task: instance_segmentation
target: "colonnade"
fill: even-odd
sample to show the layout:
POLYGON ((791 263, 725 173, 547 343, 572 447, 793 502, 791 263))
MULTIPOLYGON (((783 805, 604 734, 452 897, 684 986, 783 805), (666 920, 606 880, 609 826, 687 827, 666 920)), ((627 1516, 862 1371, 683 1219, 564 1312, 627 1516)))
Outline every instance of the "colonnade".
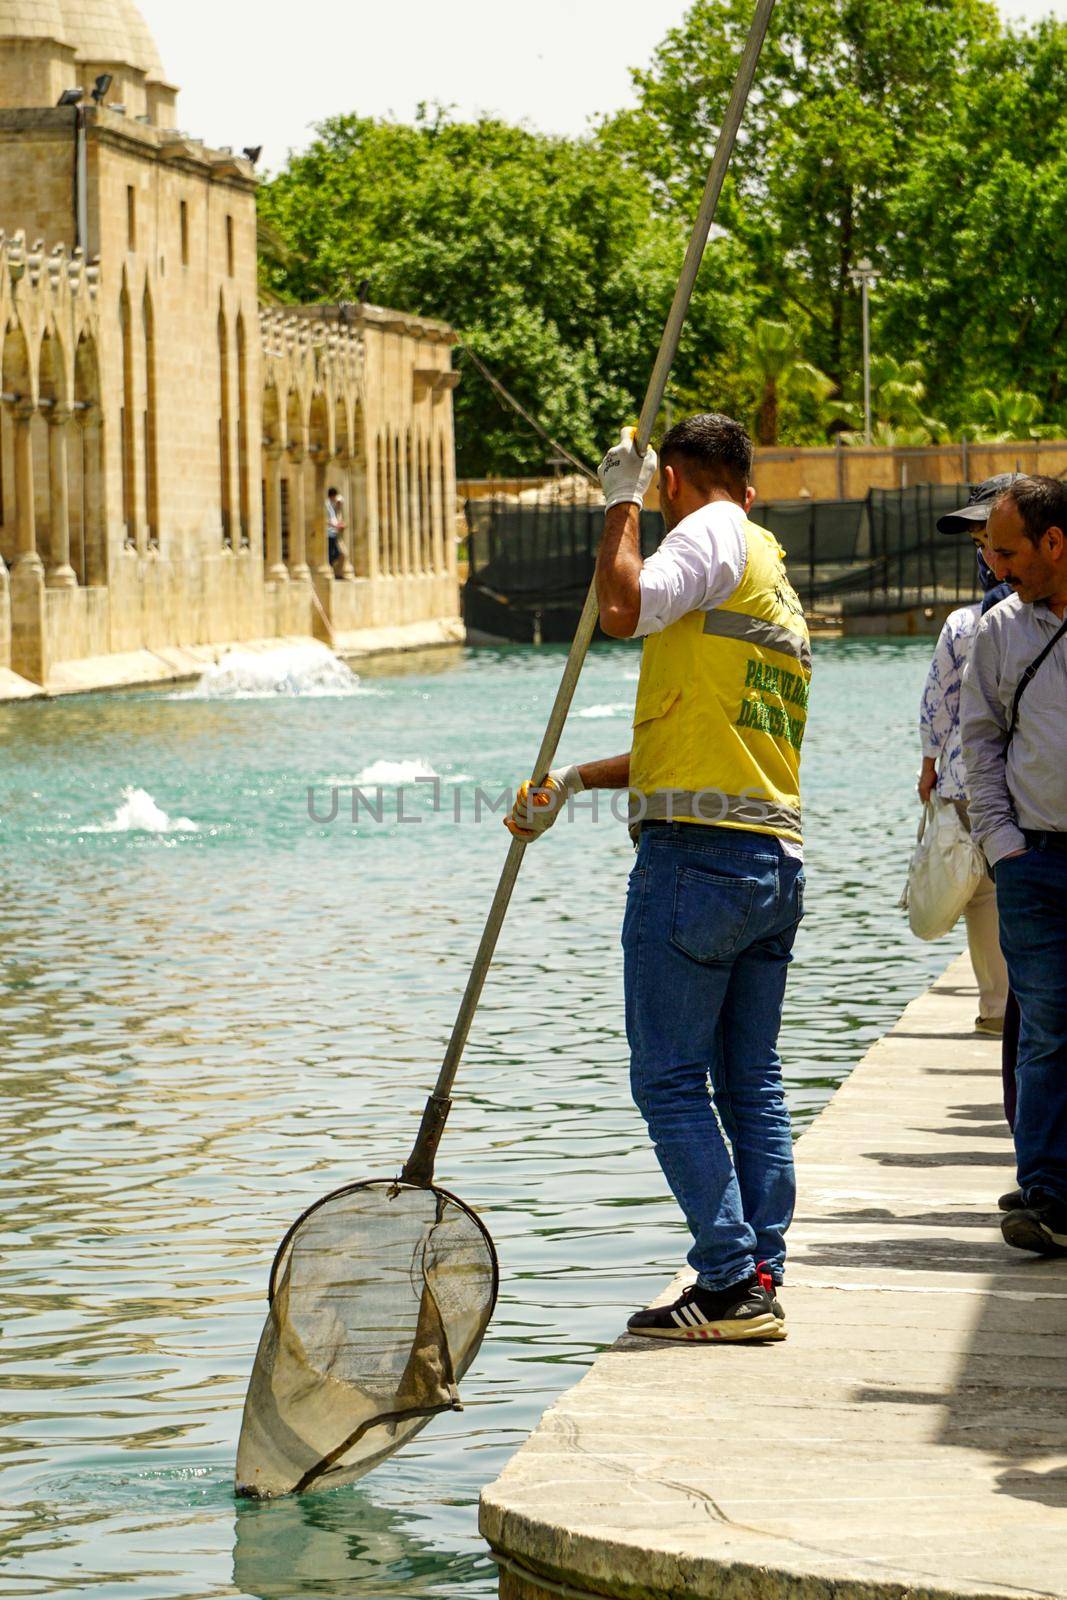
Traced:
POLYGON ((107 582, 103 505, 102 436, 98 403, 47 398, 33 399, 5 390, 0 397, 0 551, 10 567, 27 566, 43 569, 48 587, 70 588, 107 582))
POLYGON ((399 576, 446 572, 449 483, 448 461, 444 437, 412 428, 379 432, 375 442, 375 461, 378 519, 379 569, 384 575, 399 576))
POLYGON ((324 577, 335 576, 329 562, 326 504, 328 488, 337 487, 344 498, 346 560, 340 579, 379 576, 368 532, 365 467, 361 458, 352 451, 331 452, 328 446, 313 446, 303 440, 288 444, 272 439, 265 441, 263 482, 266 576, 273 581, 306 578, 312 571, 324 577))

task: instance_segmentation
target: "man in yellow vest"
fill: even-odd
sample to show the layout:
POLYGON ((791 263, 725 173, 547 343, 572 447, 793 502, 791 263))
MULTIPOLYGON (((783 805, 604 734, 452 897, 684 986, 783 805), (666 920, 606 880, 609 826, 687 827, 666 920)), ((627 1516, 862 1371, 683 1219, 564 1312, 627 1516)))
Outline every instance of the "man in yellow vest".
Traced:
POLYGON ((599 468, 608 511, 596 570, 602 627, 611 637, 645 639, 630 753, 553 772, 540 790, 523 786, 507 825, 518 836, 535 840, 551 825, 571 796, 585 789, 629 789, 638 845, 623 926, 626 1014, 633 1096, 648 1125, 660 1164, 694 1237, 689 1259, 697 1280, 672 1304, 632 1316, 628 1329, 645 1336, 694 1342, 785 1338, 781 1285, 796 1193, 791 1132, 777 1046, 788 965, 804 906, 799 767, 811 676, 809 633, 776 538, 750 522, 752 442, 741 425, 719 414, 689 418, 668 431, 660 450, 660 502, 668 534, 646 562, 640 554, 640 510, 657 468, 655 452, 638 457, 628 430, 599 468))

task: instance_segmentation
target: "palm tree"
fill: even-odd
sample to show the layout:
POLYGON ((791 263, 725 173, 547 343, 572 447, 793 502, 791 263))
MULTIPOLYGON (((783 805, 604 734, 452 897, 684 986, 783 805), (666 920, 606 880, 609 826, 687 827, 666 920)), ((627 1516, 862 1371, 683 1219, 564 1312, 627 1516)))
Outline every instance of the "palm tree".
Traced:
MULTIPOLYGON (((882 448, 918 447, 934 442, 946 429, 940 420, 925 414, 923 408, 926 392, 922 366, 916 359, 900 362, 890 355, 884 354, 873 358, 871 364, 872 445, 882 448)), ((862 426, 862 408, 854 403, 835 403, 833 408, 841 419, 850 424, 850 430, 842 435, 845 444, 862 447, 866 442, 862 426)))
POLYGON ((978 424, 974 437, 979 442, 1009 441, 1041 437, 1051 431, 1045 426, 1037 423, 1044 407, 1037 395, 1021 390, 1004 390, 999 392, 985 387, 972 396, 970 409, 978 424))
POLYGON ((756 443, 763 447, 777 446, 779 439, 780 406, 784 398, 813 399, 822 407, 835 386, 829 377, 803 358, 793 332, 786 323, 762 318, 753 327, 747 355, 747 361, 759 393, 755 422, 756 443))

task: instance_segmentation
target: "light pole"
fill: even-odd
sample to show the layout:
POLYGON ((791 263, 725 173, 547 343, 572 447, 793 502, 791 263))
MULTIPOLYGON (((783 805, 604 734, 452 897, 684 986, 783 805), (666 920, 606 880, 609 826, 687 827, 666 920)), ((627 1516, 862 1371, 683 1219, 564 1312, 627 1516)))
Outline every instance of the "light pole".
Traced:
POLYGON ((869 447, 872 442, 870 308, 870 289, 876 275, 875 270, 868 258, 858 262, 851 272, 852 282, 861 288, 862 310, 865 442, 869 447))

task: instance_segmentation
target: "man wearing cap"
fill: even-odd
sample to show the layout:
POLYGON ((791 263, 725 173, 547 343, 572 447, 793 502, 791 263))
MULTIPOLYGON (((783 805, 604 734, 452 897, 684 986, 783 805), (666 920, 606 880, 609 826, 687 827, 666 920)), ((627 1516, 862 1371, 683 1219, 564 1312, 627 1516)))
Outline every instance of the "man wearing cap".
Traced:
MULTIPOLYGON (((918 787, 920 799, 926 805, 936 793, 942 801, 954 804, 965 827, 970 828, 959 718, 961 681, 984 604, 976 602, 953 611, 944 624, 929 670, 921 702, 920 729, 923 761, 918 787)), ((965 911, 969 950, 979 989, 979 1013, 975 1022, 976 1032, 1001 1035, 1008 998, 1008 974, 1000 947, 995 887, 987 878, 977 888, 965 911)), ((937 524, 939 533, 970 535, 978 551, 978 582, 993 605, 1012 592, 1009 585, 999 585, 983 554, 987 520, 993 503, 1012 481, 1011 475, 1002 475, 985 481, 972 492, 966 505, 942 517, 937 524)))
POLYGON ((961 692, 961 728, 973 831, 995 874, 1002 946, 1021 1014, 1014 1135, 1020 1193, 1003 1201, 1002 1231, 1008 1244, 1043 1255, 1067 1255, 1067 911, 1067 485, 1047 477, 1018 478, 993 505, 987 529, 987 549, 998 578, 1011 584, 1014 595, 980 621, 961 692))
POLYGON ((979 580, 984 594, 981 609, 983 615, 1014 592, 1009 583, 999 581, 983 553, 987 523, 993 506, 999 497, 1005 493, 1017 479, 1020 474, 1004 472, 985 480, 972 491, 965 505, 941 517, 936 524, 938 532, 948 535, 966 534, 972 538, 978 551, 979 580))

